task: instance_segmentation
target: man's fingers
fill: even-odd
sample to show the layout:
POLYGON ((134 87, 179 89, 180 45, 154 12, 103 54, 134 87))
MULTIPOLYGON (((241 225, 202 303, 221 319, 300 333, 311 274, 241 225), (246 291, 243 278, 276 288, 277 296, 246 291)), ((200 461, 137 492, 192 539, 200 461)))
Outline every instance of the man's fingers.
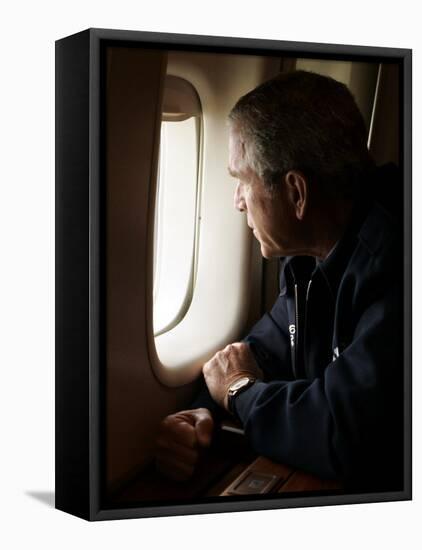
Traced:
POLYGON ((178 412, 165 418, 162 423, 155 444, 155 457, 157 470, 162 474, 174 480, 182 481, 191 477, 200 458, 200 447, 208 447, 211 441, 214 424, 210 411, 204 408, 178 412))
POLYGON ((201 410, 201 409, 196 412, 196 421, 195 426, 198 443, 201 447, 209 447, 211 443, 212 436, 214 427, 214 422, 211 415, 208 410, 205 409, 201 410))
POLYGON ((198 450, 182 445, 176 441, 169 438, 159 437, 156 442, 156 455, 157 457, 165 454, 174 456, 178 459, 189 464, 194 464, 197 462, 199 455, 198 450))
POLYGON ((194 422, 190 423, 177 417, 177 415, 170 416, 165 419, 162 425, 162 433, 163 437, 171 439, 177 442, 181 445, 192 448, 196 448, 196 435, 194 426, 194 422))

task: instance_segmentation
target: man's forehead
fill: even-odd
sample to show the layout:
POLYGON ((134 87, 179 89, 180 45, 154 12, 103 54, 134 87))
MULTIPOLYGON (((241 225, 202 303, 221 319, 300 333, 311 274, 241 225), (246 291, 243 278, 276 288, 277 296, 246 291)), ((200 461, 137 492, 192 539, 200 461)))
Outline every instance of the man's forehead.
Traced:
POLYGON ((245 176, 245 173, 248 172, 247 166, 245 164, 244 157, 241 155, 231 154, 229 157, 229 163, 227 168, 228 172, 231 177, 239 179, 245 176))
POLYGON ((229 160, 228 171, 230 175, 234 177, 238 177, 240 173, 244 171, 245 148, 245 144, 240 138, 236 131, 231 131, 229 139, 229 160))
POLYGON ((238 171, 229 165, 227 168, 227 170, 230 176, 236 178, 238 178, 240 174, 239 173, 238 171))
POLYGON ((244 150, 244 142, 241 137, 239 131, 235 129, 231 129, 229 133, 229 144, 230 148, 236 151, 240 151, 244 150))

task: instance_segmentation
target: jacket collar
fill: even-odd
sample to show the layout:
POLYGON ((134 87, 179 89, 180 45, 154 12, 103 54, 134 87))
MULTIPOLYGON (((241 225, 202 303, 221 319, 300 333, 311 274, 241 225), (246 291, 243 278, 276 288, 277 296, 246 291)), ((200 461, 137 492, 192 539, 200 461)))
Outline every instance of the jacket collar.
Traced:
POLYGON ((336 296, 339 285, 345 270, 350 261, 355 248, 359 242, 363 243, 369 254, 383 254, 382 250, 389 246, 392 241, 396 241, 401 232, 402 192, 398 192, 399 173, 397 167, 391 163, 375 168, 369 172, 361 186, 365 198, 359 201, 355 206, 352 213, 351 219, 345 232, 333 251, 324 261, 320 262, 318 266, 326 281, 333 295, 336 296))
POLYGON ((317 266, 328 286, 333 296, 336 296, 342 277, 351 259, 352 254, 358 241, 358 236, 362 226, 369 213, 370 205, 366 202, 356 205, 352 213, 351 219, 345 231, 332 252, 325 260, 318 262, 317 266))
POLYGON ((308 273, 308 278, 319 273, 329 288, 333 297, 335 297, 343 275, 359 240, 365 243, 366 248, 375 254, 388 239, 387 226, 383 220, 387 215, 390 221, 395 220, 395 225, 400 227, 400 220, 401 204, 397 197, 397 181, 399 177, 397 167, 391 163, 371 170, 361 185, 362 193, 365 193, 365 198, 357 202, 352 212, 350 221, 343 235, 325 260, 319 262, 313 257, 289 257, 281 258, 280 279, 280 295, 285 294, 288 286, 308 273), (395 215, 391 219, 389 212, 396 210, 395 215))
POLYGON ((322 262, 311 256, 291 256, 281 259, 282 263, 280 279, 280 294, 286 294, 287 288, 301 280, 313 278, 318 275, 324 280, 334 298, 336 295, 341 279, 348 264, 351 258, 352 253, 357 243, 359 233, 367 217, 370 206, 369 202, 364 202, 358 204, 354 207, 350 221, 343 235, 336 244, 330 254, 322 262))

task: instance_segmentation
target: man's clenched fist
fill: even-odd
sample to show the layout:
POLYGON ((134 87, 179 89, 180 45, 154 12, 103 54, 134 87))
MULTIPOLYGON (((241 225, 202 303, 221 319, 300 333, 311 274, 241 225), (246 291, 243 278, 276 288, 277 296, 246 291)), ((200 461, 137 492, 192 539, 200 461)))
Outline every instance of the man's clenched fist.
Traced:
POLYGON ((209 391, 214 401, 227 410, 228 409, 227 398, 228 391, 231 385, 241 378, 247 376, 257 378, 262 378, 262 372, 257 365, 248 344, 242 343, 235 343, 227 346, 222 350, 216 353, 212 359, 203 365, 203 374, 209 391))
POLYGON ((213 434, 214 424, 210 411, 204 408, 198 408, 179 412, 168 416, 162 421, 156 441, 156 465, 159 472, 171 479, 180 481, 188 479, 193 473, 200 456, 200 450, 210 446, 213 434))

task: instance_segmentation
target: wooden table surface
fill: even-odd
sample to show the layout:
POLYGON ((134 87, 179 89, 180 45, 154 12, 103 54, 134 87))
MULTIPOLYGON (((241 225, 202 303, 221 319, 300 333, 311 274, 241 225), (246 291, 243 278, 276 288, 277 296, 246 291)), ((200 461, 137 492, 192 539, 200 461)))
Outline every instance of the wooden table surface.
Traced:
POLYGON ((335 481, 323 479, 285 465, 276 463, 264 457, 258 457, 231 482, 220 494, 220 496, 250 495, 318 491, 324 491, 341 490, 341 484, 335 481))

